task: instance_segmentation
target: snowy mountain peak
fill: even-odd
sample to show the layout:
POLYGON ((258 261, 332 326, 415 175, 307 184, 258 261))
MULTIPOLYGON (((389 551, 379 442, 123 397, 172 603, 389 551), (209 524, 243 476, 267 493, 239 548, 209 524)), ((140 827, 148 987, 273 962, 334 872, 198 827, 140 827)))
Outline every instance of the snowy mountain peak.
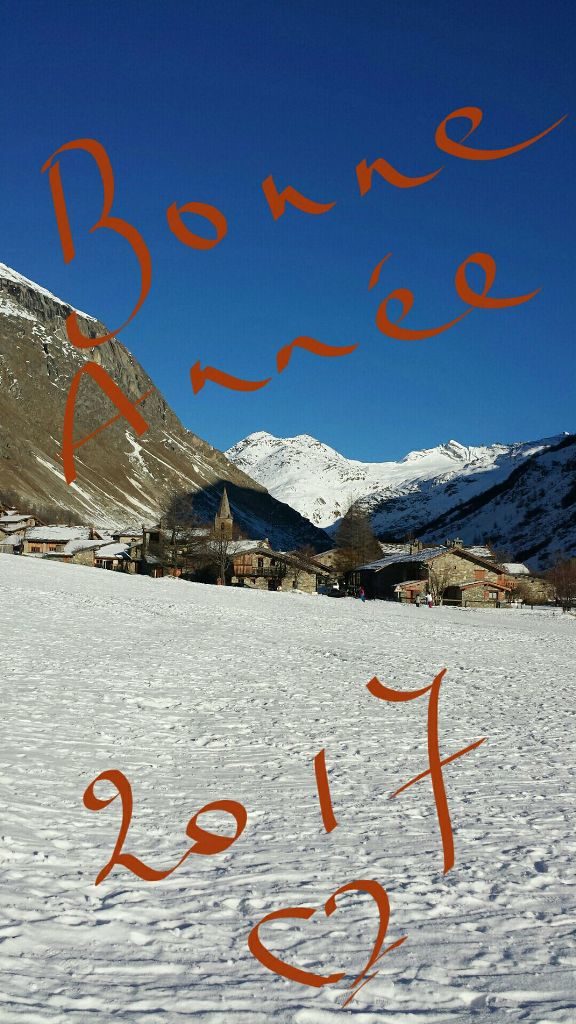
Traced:
MULTIPOLYGON (((276 497, 294 507, 314 523, 332 532, 352 504, 359 503, 371 516, 374 529, 382 537, 400 539, 410 532, 418 532, 465 503, 469 503, 508 479, 513 472, 534 457, 553 449, 569 435, 559 435, 531 442, 467 446, 453 438, 433 448, 410 452, 398 461, 369 463, 347 458, 327 445, 306 434, 282 439, 262 431, 239 442, 226 452, 227 457, 245 472, 264 485, 276 497)), ((506 535, 496 514, 483 517, 479 542, 506 535)), ((449 528, 461 535, 457 520, 449 528)), ((569 509, 569 495, 562 499, 569 509)), ((511 518, 509 509, 501 518, 511 518)), ((477 532, 471 524, 469 532, 477 532)))

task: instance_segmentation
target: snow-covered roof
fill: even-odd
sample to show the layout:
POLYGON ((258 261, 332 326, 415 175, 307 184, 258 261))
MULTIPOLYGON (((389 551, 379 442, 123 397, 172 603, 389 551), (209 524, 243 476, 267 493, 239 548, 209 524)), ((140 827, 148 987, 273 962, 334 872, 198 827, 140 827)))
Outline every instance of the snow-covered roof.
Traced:
POLYGON ((102 545, 103 540, 108 538, 102 538, 97 540, 79 539, 72 540, 67 542, 64 548, 64 555, 73 555, 83 550, 88 550, 96 548, 102 545))
POLYGON ((0 548, 4 547, 6 548, 10 547, 12 548, 20 545, 23 539, 22 535, 16 534, 11 534, 10 537, 0 538, 0 548))
POLYGON ((502 563, 503 569, 510 575, 529 575, 530 571, 527 566, 522 563, 502 563))
POLYGON ((18 524, 27 520, 34 517, 30 514, 9 514, 0 516, 0 529, 6 525, 18 524))
POLYGON ((68 527, 55 525, 29 528, 25 538, 30 541, 65 542, 72 540, 89 539, 90 535, 90 528, 86 527, 68 527))
POLYGON ((95 555, 100 558, 117 558, 122 557, 129 558, 129 550, 126 544, 122 543, 109 543, 98 548, 95 555))
POLYGON ((411 554, 404 552, 393 554, 358 567, 360 569, 368 569, 376 571, 383 569, 392 564, 409 562, 416 563, 427 562, 445 553, 448 549, 442 546, 432 548, 424 548, 417 552, 411 554))
POLYGON ((481 545, 474 545, 465 548, 464 550, 469 554, 479 557, 489 559, 493 559, 494 555, 489 547, 481 545))
POLYGON ((247 540, 231 541, 229 551, 232 554, 248 553, 257 549, 264 548, 271 551, 267 538, 263 540, 247 540))

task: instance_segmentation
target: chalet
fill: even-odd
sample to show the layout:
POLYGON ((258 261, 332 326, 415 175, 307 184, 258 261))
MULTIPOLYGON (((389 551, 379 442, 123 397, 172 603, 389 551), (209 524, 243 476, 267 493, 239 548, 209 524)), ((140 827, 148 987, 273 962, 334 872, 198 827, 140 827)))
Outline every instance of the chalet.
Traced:
POLYGON ((304 559, 295 554, 290 554, 273 550, 267 540, 262 541, 241 541, 233 542, 232 566, 230 582, 234 585, 275 591, 280 590, 299 590, 311 593, 317 592, 318 588, 329 584, 332 578, 331 570, 314 559, 304 559))

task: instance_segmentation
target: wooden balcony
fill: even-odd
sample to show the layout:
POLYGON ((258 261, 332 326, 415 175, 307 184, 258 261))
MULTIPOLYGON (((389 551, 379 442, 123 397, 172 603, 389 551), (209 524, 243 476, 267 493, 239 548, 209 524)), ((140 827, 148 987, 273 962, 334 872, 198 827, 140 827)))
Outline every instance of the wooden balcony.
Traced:
POLYGON ((239 578, 283 578, 286 574, 286 566, 283 562, 273 566, 262 566, 264 567, 235 565, 232 571, 233 575, 239 578))

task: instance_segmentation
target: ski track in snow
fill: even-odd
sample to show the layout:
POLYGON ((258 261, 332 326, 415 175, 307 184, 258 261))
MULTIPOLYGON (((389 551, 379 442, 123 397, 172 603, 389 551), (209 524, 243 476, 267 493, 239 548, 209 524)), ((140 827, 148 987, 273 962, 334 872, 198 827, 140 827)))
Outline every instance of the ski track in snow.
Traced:
MULTIPOLYGON (((362 1024, 569 1024, 576 1019, 573 772, 575 619, 550 612, 430 610, 283 593, 261 593, 142 578, 0 554, 2 689, 0 872, 0 1021, 4 1024, 75 1024, 121 1022, 144 1024, 283 1022, 330 1024, 351 1015, 362 1024), (339 885, 360 878, 377 879, 387 890, 392 911, 385 946, 406 934, 407 942, 382 959, 378 976, 343 1010, 346 980, 317 990, 277 977, 251 956, 246 939, 255 922, 280 906, 319 906, 339 885), (247 830, 224 854, 191 857, 167 880, 147 884, 119 866, 96 888, 93 880, 112 852, 120 820, 119 799, 97 814, 84 809, 81 795, 92 778, 108 768, 121 769, 133 785, 134 815, 125 848, 156 868, 170 868, 190 845, 185 824, 203 804, 225 798, 243 801, 248 811, 247 830), (441 844, 429 778, 390 801, 388 795, 427 766, 426 699, 395 705, 373 699, 365 685, 373 675, 397 688, 425 687, 442 666, 448 667, 440 697, 440 745, 444 757, 485 735, 487 743, 443 769, 456 844, 456 866, 444 877, 441 844), (328 836, 322 828, 312 758, 324 746, 338 827, 328 836)), ((265 926, 261 936, 277 954, 306 969, 325 974, 345 969, 348 984, 368 959, 378 924, 370 898, 353 894, 342 897, 335 915, 265 926)), ((202 818, 204 827, 215 827, 215 815, 202 818)))

